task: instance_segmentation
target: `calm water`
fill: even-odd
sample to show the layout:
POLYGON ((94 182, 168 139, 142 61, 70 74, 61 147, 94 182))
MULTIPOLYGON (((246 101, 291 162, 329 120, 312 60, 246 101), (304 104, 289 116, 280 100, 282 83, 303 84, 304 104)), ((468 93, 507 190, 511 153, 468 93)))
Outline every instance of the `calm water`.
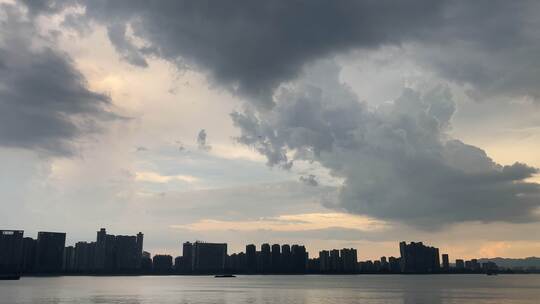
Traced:
POLYGON ((503 303, 540 303, 540 275, 502 275, 489 277, 484 275, 387 276, 366 275, 362 276, 240 276, 236 278, 190 277, 86 277, 24 278, 19 281, 0 281, 0 304, 34 303, 45 304, 70 303, 144 304, 191 303, 208 303, 233 304, 251 303, 255 304, 284 303, 290 304, 349 303, 379 304, 384 303, 428 304, 451 303, 470 304, 503 303))

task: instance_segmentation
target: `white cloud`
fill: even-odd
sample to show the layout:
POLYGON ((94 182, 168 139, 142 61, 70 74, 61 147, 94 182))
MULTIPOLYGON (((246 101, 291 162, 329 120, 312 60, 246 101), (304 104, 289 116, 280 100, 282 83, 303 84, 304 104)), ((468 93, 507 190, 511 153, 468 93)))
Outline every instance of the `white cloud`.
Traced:
POLYGON ((188 183, 194 183, 199 181, 199 178, 193 176, 187 175, 162 175, 156 172, 151 172, 145 171, 147 172, 135 172, 135 180, 138 181, 148 182, 155 183, 167 183, 173 181, 180 181, 188 183))
POLYGON ((251 231, 260 230, 285 231, 302 231, 331 228, 338 228, 353 229, 365 231, 370 231, 384 229, 387 225, 385 222, 365 216, 354 215, 343 213, 328 212, 330 213, 315 213, 293 214, 280 215, 275 217, 260 218, 255 220, 244 220, 232 221, 209 219, 203 219, 194 223, 183 225, 171 225, 172 228, 177 228, 188 229, 196 231, 228 230, 251 231))

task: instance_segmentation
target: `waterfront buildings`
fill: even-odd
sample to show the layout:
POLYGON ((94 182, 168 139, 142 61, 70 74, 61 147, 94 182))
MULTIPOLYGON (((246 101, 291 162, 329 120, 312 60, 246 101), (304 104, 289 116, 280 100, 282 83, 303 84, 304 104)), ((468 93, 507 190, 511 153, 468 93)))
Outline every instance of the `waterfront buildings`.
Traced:
POLYGON ((0 230, 0 273, 15 272, 26 274, 150 274, 199 274, 232 273, 258 274, 355 273, 492 273, 500 270, 495 263, 483 260, 481 264, 477 259, 466 260, 457 259, 454 268, 449 262, 448 254, 442 254, 442 265, 440 264, 438 248, 427 246, 420 242, 399 243, 400 257, 382 257, 376 260, 358 261, 357 250, 353 248, 323 250, 315 257, 310 258, 305 246, 298 244, 261 244, 259 252, 256 245, 250 244, 245 247, 245 251, 227 255, 227 243, 187 242, 182 243, 182 254, 173 259, 172 255, 160 254, 153 256, 143 250, 143 233, 131 236, 107 234, 106 229, 102 228, 97 232, 96 241, 77 241, 74 246, 65 246, 66 233, 39 232, 37 240, 23 236, 23 231, 15 230, 0 230))

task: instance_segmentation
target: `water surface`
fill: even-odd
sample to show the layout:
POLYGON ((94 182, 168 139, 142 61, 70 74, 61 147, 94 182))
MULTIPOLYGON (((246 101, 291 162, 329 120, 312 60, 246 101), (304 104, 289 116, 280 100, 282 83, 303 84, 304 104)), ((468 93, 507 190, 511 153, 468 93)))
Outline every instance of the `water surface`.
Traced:
POLYGON ((0 304, 17 304, 104 303, 111 304, 174 304, 194 303, 241 304, 245 303, 260 304, 281 303, 294 304, 353 303, 372 304, 444 304, 450 303, 471 304, 540 304, 540 275, 502 275, 496 276, 474 275, 436 275, 414 276, 386 275, 324 276, 306 275, 308 276, 239 276, 235 278, 217 278, 205 276, 197 276, 88 277, 23 278, 19 281, 0 281, 0 304))

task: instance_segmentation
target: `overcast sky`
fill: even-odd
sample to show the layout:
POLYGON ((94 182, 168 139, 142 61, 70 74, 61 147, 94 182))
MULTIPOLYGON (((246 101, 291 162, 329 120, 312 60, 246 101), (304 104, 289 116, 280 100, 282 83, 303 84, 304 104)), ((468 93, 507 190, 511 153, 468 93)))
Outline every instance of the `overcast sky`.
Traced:
POLYGON ((96 230, 104 226, 113 234, 145 233, 145 251, 180 255, 180 242, 198 240, 228 242, 230 252, 242 251, 246 243, 303 243, 314 257, 320 249, 356 247, 362 260, 398 254, 398 241, 426 241, 455 257, 522 257, 540 254, 540 85, 540 3, 536 1, 226 1, 20 1, 0 0, 0 228, 24 229, 26 235, 35 236, 37 231, 67 231, 69 243, 95 239, 96 230))

